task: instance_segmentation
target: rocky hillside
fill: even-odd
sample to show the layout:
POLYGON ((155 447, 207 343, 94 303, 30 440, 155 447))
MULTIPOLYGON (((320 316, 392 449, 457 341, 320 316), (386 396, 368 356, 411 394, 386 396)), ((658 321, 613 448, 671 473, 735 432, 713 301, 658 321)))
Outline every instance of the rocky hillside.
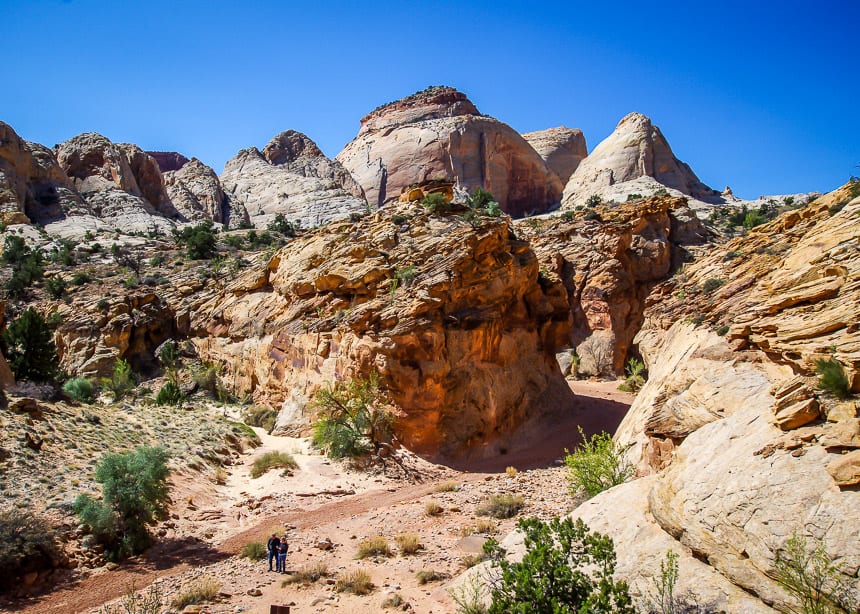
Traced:
POLYGON ((833 359, 843 366, 851 393, 858 392, 860 257, 857 246, 860 206, 858 183, 853 183, 708 252, 652 292, 645 313, 645 325, 635 339, 648 366, 650 378, 618 430, 617 441, 632 444, 631 453, 644 477, 599 495, 575 513, 615 538, 621 573, 636 583, 659 571, 659 560, 669 547, 681 555, 681 589, 690 591, 700 603, 712 603, 729 611, 788 611, 789 595, 773 580, 775 560, 795 533, 825 547, 845 581, 856 588, 860 557, 857 520, 860 514, 860 423, 855 400, 843 401, 817 386, 815 361, 833 359))
POLYGON ((545 211, 560 201, 563 183, 524 138, 504 123, 480 113, 466 95, 449 87, 432 87, 379 108, 362 118, 359 133, 336 157, 362 187, 370 204, 379 206, 398 198, 403 188, 432 179, 452 180, 469 191, 480 188, 490 191, 496 198, 504 211, 514 216, 545 211))

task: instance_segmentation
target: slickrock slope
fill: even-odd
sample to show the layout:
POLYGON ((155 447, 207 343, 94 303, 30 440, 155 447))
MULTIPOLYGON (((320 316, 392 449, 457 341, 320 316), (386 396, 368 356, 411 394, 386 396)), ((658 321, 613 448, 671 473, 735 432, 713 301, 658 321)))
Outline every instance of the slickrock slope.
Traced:
POLYGON ((0 220, 6 224, 12 224, 36 222, 44 224, 70 213, 86 213, 86 206, 57 162, 51 151, 40 145, 28 142, 20 138, 9 125, 0 121, 0 220))
MULTIPOLYGON (((183 218, 190 221, 210 220, 221 223, 228 223, 230 210, 219 179, 214 170, 196 158, 191 158, 172 170, 163 171, 163 178, 170 201, 183 218)), ((234 225, 242 221, 241 217, 234 225)))
POLYGON ((652 124, 649 118, 639 113, 630 113, 621 120, 612 134, 603 141, 579 165, 565 186, 561 207, 567 209, 584 204, 591 196, 598 195, 606 201, 613 200, 624 202, 628 194, 641 194, 646 197, 659 189, 670 188, 700 201, 710 202, 720 198, 720 194, 702 183, 688 165, 678 160, 658 127, 652 124))
POLYGON ((570 129, 562 126, 523 134, 523 138, 530 144, 546 163, 549 169, 555 173, 565 184, 584 158, 588 155, 585 137, 580 129, 570 129))
MULTIPOLYGON (((833 357, 845 366, 853 392, 860 392, 860 247, 860 187, 850 184, 798 210, 789 212, 697 260, 651 294, 643 328, 636 340, 649 368, 649 379, 616 434, 617 440, 634 444, 631 452, 642 473, 656 473, 645 480, 626 484, 597 497, 575 512, 597 523, 614 536, 623 569, 627 553, 638 552, 638 558, 659 556, 667 547, 667 535, 677 540, 670 546, 682 554, 681 577, 685 587, 705 600, 714 600, 713 588, 723 595, 715 600, 730 611, 749 611, 734 598, 738 586, 765 605, 786 611, 789 597, 772 579, 775 559, 795 531, 813 543, 822 542, 846 581, 857 589, 860 564, 860 453, 860 427, 855 400, 840 401, 816 388, 814 360, 833 357), (722 577, 703 592, 693 575, 685 580, 687 566, 698 569, 691 557, 707 562, 722 577), (636 533, 627 529, 632 523, 653 528, 636 533)), ((629 577, 636 581, 658 570, 629 566, 629 577)))
POLYGON ((549 294, 566 303, 570 312, 569 327, 555 326, 555 345, 559 348, 576 347, 581 360, 578 371, 586 375, 621 373, 634 336, 641 326, 645 300, 654 284, 665 279, 674 263, 679 261, 681 245, 693 245, 705 241, 707 232, 689 208, 684 199, 660 196, 625 204, 614 209, 602 208, 603 221, 598 216, 529 219, 516 222, 517 232, 530 241, 540 261, 542 274, 541 279, 549 294))
POLYGON ((291 221, 298 222, 305 228, 318 226, 333 220, 347 218, 351 213, 363 213, 367 207, 361 188, 339 162, 328 159, 308 137, 296 131, 286 131, 273 138, 261 152, 255 148, 243 149, 227 163, 221 177, 221 182, 234 207, 243 209, 252 223, 258 227, 264 227, 276 214, 283 214, 291 221))
POLYGON ((480 114, 464 94, 449 87, 432 87, 379 108, 362 118, 359 133, 336 158, 361 185, 371 205, 380 206, 397 198, 404 187, 429 180, 442 178, 453 181, 470 191, 481 188, 491 191, 505 212, 515 216, 544 211, 561 199, 562 183, 521 135, 502 122, 480 114))
POLYGON ((224 373, 239 394, 251 391, 277 405, 287 400, 280 422, 282 432, 305 428, 311 415, 304 409, 314 390, 324 382, 378 370, 402 414, 398 423, 402 441, 412 449, 424 452, 453 451, 507 434, 554 398, 562 402, 570 395, 554 359, 554 348, 545 344, 540 333, 558 311, 544 295, 538 282, 538 263, 527 243, 513 238, 507 218, 487 218, 476 229, 458 216, 429 217, 419 205, 402 205, 395 212, 408 220, 395 224, 391 217, 380 213, 357 222, 332 223, 289 243, 264 267, 246 273, 209 301, 189 308, 189 334, 204 359, 225 363, 224 373))

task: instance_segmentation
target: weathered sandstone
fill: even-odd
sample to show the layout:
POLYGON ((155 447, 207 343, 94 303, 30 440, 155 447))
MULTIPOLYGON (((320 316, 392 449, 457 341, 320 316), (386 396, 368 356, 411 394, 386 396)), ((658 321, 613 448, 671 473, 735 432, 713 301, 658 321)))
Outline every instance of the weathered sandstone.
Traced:
POLYGON ((549 169, 557 175, 565 184, 584 158, 588 155, 585 137, 580 129, 570 129, 562 126, 523 134, 523 138, 530 144, 546 163, 549 169))
MULTIPOLYGON (((162 172, 164 181, 170 201, 181 217, 188 221, 197 221, 210 220, 221 223, 227 222, 227 198, 222 189, 220 181, 215 171, 196 158, 186 161, 179 168, 162 172)), ((241 219, 233 224, 238 225, 241 219)))
POLYGON ((433 87, 379 108, 362 118, 359 133, 336 158, 361 185, 370 205, 380 206, 398 198, 402 189, 432 179, 453 180, 468 191, 480 188, 490 191, 505 211, 515 216, 544 211, 560 200, 562 183, 521 135, 505 124, 480 113, 465 95, 449 87, 433 87))

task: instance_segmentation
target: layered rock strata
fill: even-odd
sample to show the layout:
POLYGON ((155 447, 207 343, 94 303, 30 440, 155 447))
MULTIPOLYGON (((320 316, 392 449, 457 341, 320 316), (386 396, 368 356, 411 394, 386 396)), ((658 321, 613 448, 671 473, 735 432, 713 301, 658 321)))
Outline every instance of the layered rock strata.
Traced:
POLYGON ((336 157, 362 187, 370 205, 379 206, 397 199, 404 188, 434 179, 455 181, 468 191, 480 188, 490 191, 506 212, 515 216, 544 211, 560 201, 562 182, 521 135, 502 122, 480 114, 474 104, 463 94, 449 87, 431 87, 426 90, 378 108, 363 118, 358 135, 336 157))

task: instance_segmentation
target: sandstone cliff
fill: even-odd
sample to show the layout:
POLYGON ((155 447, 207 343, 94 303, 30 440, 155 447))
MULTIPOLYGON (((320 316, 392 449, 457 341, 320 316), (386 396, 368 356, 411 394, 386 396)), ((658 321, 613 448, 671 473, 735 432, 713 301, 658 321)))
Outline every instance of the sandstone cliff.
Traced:
POLYGON ((309 228, 364 212, 367 206, 361 188, 339 162, 328 159, 308 137, 296 131, 286 131, 273 138, 261 152, 255 148, 243 149, 227 163, 221 177, 222 184, 234 206, 242 208, 255 226, 264 227, 276 214, 284 214, 288 220, 300 223, 302 227, 309 228))
POLYGON ((678 160, 658 127, 652 124, 649 118, 638 113, 630 113, 621 120, 612 134, 599 144, 578 166, 566 184, 562 201, 562 209, 585 204, 590 197, 597 195, 605 201, 613 200, 624 202, 629 194, 651 195, 654 191, 667 188, 681 195, 688 195, 699 201, 711 202, 720 200, 720 194, 702 183, 688 165, 678 160))
POLYGON ((555 173, 565 184, 584 158, 588 155, 585 137, 580 129, 570 129, 563 126, 524 134, 523 138, 530 144, 546 163, 549 169, 555 173))
MULTIPOLYGON (((228 223, 230 214, 227 198, 216 172, 196 158, 180 163, 170 164, 174 168, 163 172, 164 183, 170 200, 183 220, 194 221, 210 220, 221 223, 228 223)), ((245 218, 240 215, 239 219, 234 221, 234 225, 238 225, 245 218)), ((170 163, 171 159, 164 162, 170 163)))
POLYGON ((432 87, 379 108, 362 118, 359 133, 336 158, 361 185, 371 206, 380 206, 398 198, 402 189, 416 183, 442 178, 456 182, 469 191, 479 188, 491 191, 505 211, 515 216, 544 211, 560 200, 562 183, 521 135, 503 123, 481 114, 465 95, 449 87, 432 87))
MULTIPOLYGON (((858 392, 860 257, 857 247, 860 206, 857 184, 850 184, 799 210, 789 212, 697 260, 650 295, 643 328, 636 340, 649 368, 649 379, 616 434, 618 441, 632 444, 631 453, 641 472, 655 475, 616 487, 576 511, 614 536, 622 561, 633 551, 639 559, 657 558, 669 546, 682 554, 681 576, 694 569, 683 585, 704 600, 714 601, 730 611, 788 610, 790 597, 773 581, 775 559, 794 532, 824 545, 845 580, 859 589, 860 543, 856 519, 860 516, 860 428, 855 401, 840 401, 817 389, 813 361, 831 357, 844 365, 853 391, 858 392), (716 571, 706 591, 696 579, 701 567, 694 558, 716 571), (753 610, 739 604, 737 587, 761 601, 753 610), (636 533, 627 528, 633 523, 651 528, 636 533)), ((655 572, 629 565, 627 575, 636 582, 655 572)))

